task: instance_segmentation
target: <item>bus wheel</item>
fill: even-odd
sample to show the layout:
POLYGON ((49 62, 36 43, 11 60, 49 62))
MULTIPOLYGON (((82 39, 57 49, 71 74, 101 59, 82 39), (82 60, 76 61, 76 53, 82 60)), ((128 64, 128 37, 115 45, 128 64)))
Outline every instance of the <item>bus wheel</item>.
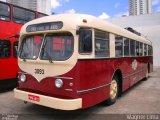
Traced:
POLYGON ((110 89, 110 97, 107 101, 107 105, 111 105, 115 103, 117 99, 119 90, 119 84, 118 77, 115 75, 112 80, 111 82, 110 89))
POLYGON ((146 71, 146 75, 145 80, 148 80, 149 74, 149 70, 147 66, 146 71))

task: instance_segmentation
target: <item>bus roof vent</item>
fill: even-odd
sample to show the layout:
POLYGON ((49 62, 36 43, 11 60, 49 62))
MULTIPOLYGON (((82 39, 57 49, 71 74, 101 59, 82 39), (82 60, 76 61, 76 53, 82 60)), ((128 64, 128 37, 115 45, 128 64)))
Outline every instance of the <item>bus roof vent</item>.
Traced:
POLYGON ((129 27, 125 28, 125 29, 139 36, 141 36, 141 34, 142 33, 138 32, 132 28, 130 27, 129 27))

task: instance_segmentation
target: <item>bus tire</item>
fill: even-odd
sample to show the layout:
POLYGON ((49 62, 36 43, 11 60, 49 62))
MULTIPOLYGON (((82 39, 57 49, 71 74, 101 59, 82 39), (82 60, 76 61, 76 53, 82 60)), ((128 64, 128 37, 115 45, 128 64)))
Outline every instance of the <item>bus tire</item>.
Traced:
POLYGON ((118 97, 119 91, 119 83, 117 75, 114 75, 114 77, 112 79, 110 87, 110 91, 109 92, 110 98, 106 101, 107 105, 111 105, 115 103, 118 97))
POLYGON ((144 80, 147 81, 149 77, 149 67, 147 65, 146 71, 146 75, 144 80))

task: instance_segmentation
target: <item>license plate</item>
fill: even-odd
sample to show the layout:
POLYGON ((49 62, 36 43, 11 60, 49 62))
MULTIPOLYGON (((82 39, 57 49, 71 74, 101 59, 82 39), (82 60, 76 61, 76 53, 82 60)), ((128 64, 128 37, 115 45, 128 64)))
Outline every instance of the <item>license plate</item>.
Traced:
POLYGON ((40 97, 35 95, 28 94, 28 99, 32 101, 39 102, 40 102, 40 97))

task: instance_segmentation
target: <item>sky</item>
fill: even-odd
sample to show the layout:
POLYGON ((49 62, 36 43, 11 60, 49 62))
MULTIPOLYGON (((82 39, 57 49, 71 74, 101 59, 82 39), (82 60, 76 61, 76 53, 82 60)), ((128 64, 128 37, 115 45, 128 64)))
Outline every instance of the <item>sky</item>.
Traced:
MULTIPOLYGON (((51 0, 52 2, 52 12, 57 13, 80 13, 93 15, 101 18, 104 19, 112 17, 119 17, 123 15, 128 15, 128 0, 51 0)), ((153 12, 160 12, 160 0, 152 0, 153 2, 152 1, 153 8, 153 12)))
MULTIPOLYGON (((123 15, 128 15, 128 0, 51 0, 52 10, 52 12, 57 13, 76 13, 89 14, 95 16, 96 16, 102 19, 106 19, 112 17, 121 17, 123 15)), ((160 12, 160 0, 152 0, 153 12, 160 12)), ((5 0, 0 0, 1 1, 7 1, 5 0)))

